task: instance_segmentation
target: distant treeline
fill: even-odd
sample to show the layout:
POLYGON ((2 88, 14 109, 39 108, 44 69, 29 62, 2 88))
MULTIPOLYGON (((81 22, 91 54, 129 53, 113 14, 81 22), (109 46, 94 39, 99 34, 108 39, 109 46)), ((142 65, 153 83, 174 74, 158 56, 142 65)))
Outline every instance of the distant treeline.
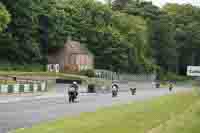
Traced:
POLYGON ((7 64, 25 65, 30 64, 42 64, 45 56, 41 41, 42 33, 48 32, 48 51, 53 51, 62 46, 69 35, 75 40, 79 41, 85 44, 95 57, 95 67, 101 69, 107 69, 115 71, 134 73, 150 72, 157 70, 163 73, 170 72, 180 74, 185 74, 187 65, 200 65, 200 60, 199 56, 200 52, 200 8, 190 5, 167 4, 162 8, 157 7, 150 2, 146 2, 138 0, 108 0, 108 4, 103 4, 94 0, 8 0, 1 0, 0 9, 0 64, 7 64), (46 25, 46 29, 41 27, 40 17, 45 15, 48 20, 46 25))

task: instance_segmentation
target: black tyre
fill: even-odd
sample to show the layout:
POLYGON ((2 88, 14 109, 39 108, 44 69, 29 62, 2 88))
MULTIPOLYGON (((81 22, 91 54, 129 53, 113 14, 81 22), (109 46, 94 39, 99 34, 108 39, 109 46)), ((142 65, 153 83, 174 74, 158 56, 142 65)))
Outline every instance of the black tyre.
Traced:
POLYGON ((117 92, 116 91, 112 91, 112 97, 116 97, 117 96, 117 92))
POLYGON ((69 99, 69 103, 71 103, 73 100, 72 101, 73 97, 72 98, 73 94, 72 93, 74 92, 68 92, 69 99))
POLYGON ((74 104, 75 100, 75 97, 73 95, 72 97, 72 101, 74 104))

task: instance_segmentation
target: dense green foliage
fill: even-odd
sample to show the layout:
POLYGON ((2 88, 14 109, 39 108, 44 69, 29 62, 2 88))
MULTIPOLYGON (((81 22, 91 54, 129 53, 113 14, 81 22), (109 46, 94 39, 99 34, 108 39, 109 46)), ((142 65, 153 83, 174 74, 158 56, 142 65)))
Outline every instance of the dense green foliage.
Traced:
POLYGON ((199 65, 200 63, 200 59, 198 58, 200 54, 200 8, 189 5, 182 5, 172 4, 168 4, 162 9, 167 12, 170 17, 173 18, 173 22, 175 26, 174 31, 174 36, 176 43, 176 47, 177 61, 178 65, 177 67, 178 71, 183 73, 188 65, 199 65))
POLYGON ((141 16, 147 21, 147 25, 149 32, 148 41, 149 47, 150 45, 152 55, 156 65, 159 66, 160 73, 175 72, 178 74, 186 74, 186 69, 188 65, 199 65, 199 45, 200 37, 199 33, 200 23, 199 19, 200 15, 200 8, 189 5, 168 4, 161 9, 155 6, 150 2, 143 2, 139 0, 126 0, 128 1, 115 0, 118 2, 113 2, 113 9, 122 11, 120 12, 125 12, 132 15, 141 16))
POLYGON ((200 39, 199 31, 200 25, 199 16, 199 8, 188 5, 184 5, 168 4, 162 9, 153 5, 151 2, 143 2, 139 0, 107 0, 107 4, 103 4, 94 0, 44 0, 33 0, 29 1, 25 0, 17 0, 14 4, 12 0, 1 0, 11 14, 12 20, 7 29, 0 33, 0 59, 3 64, 17 64, 15 65, 40 64, 43 62, 44 53, 43 48, 41 45, 41 37, 44 29, 41 26, 40 19, 42 15, 48 17, 48 21, 47 25, 48 29, 48 51, 52 52, 58 48, 63 46, 68 36, 71 36, 73 39, 85 44, 90 51, 94 54, 95 60, 95 67, 103 69, 111 69, 115 71, 128 72, 134 73, 139 72, 152 72, 156 67, 163 72, 175 72, 184 74, 186 66, 190 64, 198 65, 200 61, 198 59, 198 46, 200 39))
POLYGON ((9 50, 10 56, 7 56, 6 51, 1 57, 7 61, 12 61, 12 63, 24 63, 41 62, 42 57, 40 43, 40 32, 39 17, 42 15, 48 16, 49 20, 48 29, 49 36, 48 40, 49 44, 48 47, 50 51, 54 51, 57 47, 62 47, 64 43, 69 35, 74 39, 87 44, 89 49, 95 56, 96 68, 111 69, 118 71, 119 68, 122 71, 128 70, 132 72, 137 71, 148 71, 152 68, 151 59, 148 55, 148 49, 149 49, 146 37, 147 31, 146 21, 141 16, 131 16, 127 14, 113 11, 109 6, 98 3, 92 0, 79 0, 75 1, 71 0, 65 0, 57 2, 53 0, 49 0, 42 2, 39 0, 28 1, 24 0, 18 0, 14 5, 11 1, 3 0, 4 3, 8 8, 12 14, 13 20, 4 36, 8 36, 7 39, 0 39, 7 45, 6 50, 9 50))
POLYGON ((11 20, 9 12, 8 12, 5 7, 1 2, 0 5, 0 32, 4 30, 2 29, 4 29, 8 26, 7 25, 10 21, 11 20))

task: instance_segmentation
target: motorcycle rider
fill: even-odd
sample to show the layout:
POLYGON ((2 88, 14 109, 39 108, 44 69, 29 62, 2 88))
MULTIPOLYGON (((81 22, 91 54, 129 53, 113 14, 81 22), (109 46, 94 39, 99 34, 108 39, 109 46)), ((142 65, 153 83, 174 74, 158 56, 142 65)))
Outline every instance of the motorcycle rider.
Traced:
POLYGON ((71 85, 68 89, 69 103, 74 102, 75 98, 75 88, 72 86, 71 85))
POLYGON ((130 88, 131 94, 134 95, 135 95, 136 91, 136 88, 132 89, 134 88, 130 88))
POLYGON ((173 86, 173 82, 171 80, 169 83, 169 91, 172 91, 173 86))
POLYGON ((117 96, 118 90, 119 88, 117 84, 113 84, 112 87, 112 97, 113 97, 117 96))
POLYGON ((75 98, 76 99, 78 95, 78 87, 77 82, 74 81, 70 86, 68 90, 69 100, 69 102, 74 102, 75 98))
POLYGON ((71 86, 72 87, 76 88, 75 89, 75 94, 77 98, 78 95, 78 87, 79 89, 77 82, 75 80, 71 86))

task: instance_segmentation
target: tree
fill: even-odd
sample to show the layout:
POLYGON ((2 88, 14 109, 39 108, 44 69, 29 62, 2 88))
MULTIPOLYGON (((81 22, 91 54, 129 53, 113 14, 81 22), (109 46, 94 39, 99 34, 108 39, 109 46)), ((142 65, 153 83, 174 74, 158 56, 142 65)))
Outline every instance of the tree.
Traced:
POLYGON ((40 43, 41 35, 41 27, 39 21, 40 16, 46 16, 48 19, 48 51, 53 52, 59 48, 63 47, 69 35, 73 39, 85 44, 90 51, 95 55, 96 68, 109 69, 113 65, 113 70, 117 71, 119 69, 122 71, 128 71, 133 72, 140 71, 150 64, 151 61, 147 55, 148 51, 147 38, 146 34, 147 34, 146 22, 142 17, 132 16, 125 13, 119 13, 118 11, 114 11, 107 5, 99 3, 93 0, 61 0, 63 1, 47 0, 44 1, 36 0, 29 1, 25 0, 18 0, 14 4, 12 0, 2 0, 12 15, 13 20, 9 26, 8 29, 0 39, 1 44, 6 44, 2 51, 10 51, 10 56, 3 52, 1 53, 0 57, 13 63, 14 62, 20 64, 41 63, 43 54, 40 43), (131 53, 126 52, 131 48, 131 53), (141 68, 141 70, 137 69, 141 68))
POLYGON ((148 34, 146 35, 148 39, 147 40, 148 45, 150 49, 148 52, 150 51, 149 56, 153 57, 154 63, 162 69, 162 70, 167 71, 171 70, 172 72, 174 69, 174 65, 175 60, 173 60, 176 52, 175 49, 174 44, 175 44, 173 28, 174 26, 172 22, 170 17, 167 14, 157 7, 150 2, 148 2, 137 0, 131 0, 127 2, 125 6, 123 6, 123 10, 119 9, 121 11, 133 16, 139 16, 144 18, 147 24, 147 26, 148 34))
POLYGON ((11 17, 9 13, 6 9, 4 5, 0 2, 0 32, 2 32, 7 26, 10 22, 11 21, 11 17))
MULTIPOLYGON (((10 62, 20 64, 41 63, 42 61, 42 57, 40 41, 41 37, 40 31, 39 16, 42 15, 47 15, 47 16, 53 12, 53 8, 55 4, 56 3, 52 0, 45 1, 35 0, 30 1, 24 0, 19 0, 14 2, 14 4, 12 0, 2 0, 2 3, 6 6, 10 13, 12 17, 12 21, 9 25, 7 30, 4 34, 4 36, 10 36, 6 38, 6 40, 2 37, 1 36, 0 41, 2 41, 2 44, 6 42, 10 42, 11 43, 7 43, 6 51, 10 51, 10 55, 7 60, 10 62), (15 46, 13 50, 13 45, 15 46)), ((0 58, 4 58, 8 56, 7 55, 6 52, 4 56, 3 54, 0 58)))
POLYGON ((199 65, 200 63, 198 58, 200 50, 199 44, 200 38, 199 30, 200 28, 200 17, 199 12, 200 14, 200 9, 191 5, 185 4, 187 5, 171 4, 167 4, 167 5, 163 7, 163 10, 169 14, 173 19, 173 23, 175 24, 175 36, 177 51, 178 56, 177 61, 177 72, 178 72, 185 75, 186 73, 186 69, 188 65, 199 65))
POLYGON ((125 9, 123 8, 127 5, 130 0, 114 0, 112 4, 113 9, 116 10, 120 10, 125 9))

